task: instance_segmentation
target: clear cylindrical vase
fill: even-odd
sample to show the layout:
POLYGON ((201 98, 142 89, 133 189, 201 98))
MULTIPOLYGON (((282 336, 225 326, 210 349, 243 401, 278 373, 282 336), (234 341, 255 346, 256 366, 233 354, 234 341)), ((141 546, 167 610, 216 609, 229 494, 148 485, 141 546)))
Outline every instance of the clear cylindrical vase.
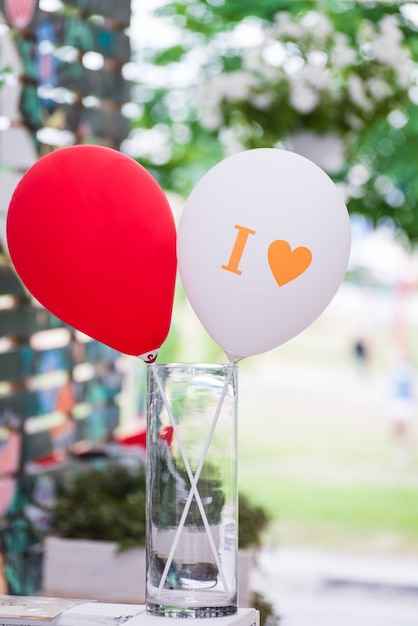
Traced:
POLYGON ((237 472, 237 366, 231 365, 171 364, 148 366, 147 395, 147 552, 146 611, 151 614, 170 617, 215 617, 233 614, 237 611, 238 531, 237 472))

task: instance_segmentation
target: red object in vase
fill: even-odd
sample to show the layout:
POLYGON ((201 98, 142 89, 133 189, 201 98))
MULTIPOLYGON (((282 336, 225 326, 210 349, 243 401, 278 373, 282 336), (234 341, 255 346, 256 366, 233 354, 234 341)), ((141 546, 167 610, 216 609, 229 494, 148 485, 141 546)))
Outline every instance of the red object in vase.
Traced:
POLYGON ((134 434, 118 438, 118 443, 124 446, 138 446, 146 450, 146 429, 135 433, 134 434))
POLYGON ((173 438, 174 434, 174 430, 172 426, 165 426, 160 430, 159 434, 161 439, 167 443, 169 448, 171 448, 173 438))

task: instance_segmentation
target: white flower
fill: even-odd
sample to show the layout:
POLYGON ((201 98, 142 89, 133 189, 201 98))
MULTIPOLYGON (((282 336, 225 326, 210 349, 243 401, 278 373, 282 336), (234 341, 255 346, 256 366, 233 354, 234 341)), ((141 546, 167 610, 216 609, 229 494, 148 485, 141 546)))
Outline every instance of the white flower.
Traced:
POLYGON ((219 129, 222 125, 223 121, 223 117, 219 107, 214 106, 211 109, 202 105, 200 109, 199 119, 201 123, 203 128, 210 131, 215 131, 219 129))
POLYGON ((202 126, 208 130, 217 130, 222 124, 223 117, 220 105, 223 96, 222 77, 216 76, 206 83, 199 86, 198 90, 199 112, 202 126))
POLYGON ((283 68, 285 73, 289 75, 293 75, 301 71, 305 64, 305 61, 302 56, 295 54, 290 53, 283 64, 283 68))
POLYGON ((287 79, 283 68, 276 68, 270 65, 266 64, 262 64, 258 69, 258 79, 254 73, 254 77, 255 85, 259 80, 263 80, 266 84, 273 84, 280 80, 287 79))
POLYGON ((151 129, 136 129, 131 133, 129 138, 124 141, 123 148, 125 153, 135 158, 147 157, 150 161, 156 165, 161 165, 167 163, 171 157, 171 146, 169 138, 169 128, 163 124, 159 124, 151 129))
MULTIPOLYGON (((341 131, 348 127, 360 132, 376 112, 387 114, 377 103, 383 103, 391 96, 399 100, 403 90, 413 85, 413 63, 408 49, 402 46, 403 35, 395 16, 386 16, 377 25, 363 19, 357 30, 356 42, 352 45, 348 36, 342 32, 334 32, 332 24, 328 18, 316 11, 310 11, 298 20, 286 12, 277 13, 273 26, 259 26, 264 38, 241 46, 242 70, 213 76, 200 92, 199 109, 203 124, 206 128, 221 129, 225 123, 225 117, 234 106, 239 113, 242 104, 260 112, 278 107, 282 111, 294 111, 301 115, 296 117, 296 127, 303 127, 307 123, 315 122, 316 117, 305 120, 300 117, 315 111, 326 120, 327 107, 334 106, 333 124, 341 131)), ((247 140, 242 133, 252 134, 251 124, 233 129, 243 146, 247 140)), ((225 39, 223 51, 237 49, 225 39)), ((411 90, 411 99, 416 96, 411 90)))
POLYGON ((356 131, 360 132, 364 127, 364 123, 362 119, 361 119, 356 115, 352 113, 346 113, 344 117, 345 122, 347 123, 350 128, 356 131))
POLYGON ((332 24, 326 16, 315 11, 311 11, 302 17, 301 24, 305 29, 315 40, 319 42, 323 42, 332 34, 333 30, 332 24))
POLYGON ((265 62, 275 67, 281 67, 286 58, 286 49, 284 45, 277 41, 267 42, 267 43, 263 48, 262 53, 262 57, 265 62))
POLYGON ((302 26, 289 18, 288 14, 283 12, 279 12, 275 17, 274 25, 273 30, 276 36, 279 41, 283 38, 289 38, 297 41, 302 38, 304 34, 304 30, 302 26))
POLYGON ((411 59, 408 51, 401 47, 403 39, 403 35, 398 26, 396 19, 392 16, 385 16, 379 23, 380 32, 377 34, 363 31, 363 34, 369 42, 372 58, 379 62, 391 68, 395 71, 397 79, 401 86, 406 87, 410 81, 410 67, 411 59))
POLYGON ((317 92, 305 84, 297 82, 291 83, 290 98, 290 104, 299 112, 305 114, 312 112, 319 103, 319 97, 317 92))
POLYGON ((200 120, 203 126, 209 130, 215 130, 221 127, 223 122, 223 116, 221 108, 222 99, 231 102, 237 102, 251 99, 251 95, 256 84, 254 76, 249 73, 243 72, 232 72, 214 76, 207 82, 199 86, 198 91, 199 110, 200 120))
POLYGON ((332 83, 331 77, 329 72, 326 68, 322 67, 318 67, 317 65, 307 64, 299 73, 299 75, 302 75, 307 83, 312 86, 321 91, 323 91, 331 87, 332 83))
POLYGON ((391 66, 395 74, 397 81, 401 87, 405 88, 412 84, 413 79, 412 77, 413 65, 411 60, 408 54, 403 54, 403 51, 399 51, 399 54, 394 58, 391 66))
POLYGON ((338 69, 342 69, 355 63, 357 56, 357 54, 355 50, 349 46, 348 38, 344 34, 336 33, 335 40, 335 44, 331 52, 331 63, 334 67, 338 69))
POLYGON ((400 207, 404 204, 405 200, 405 196, 402 190, 396 187, 395 187, 386 195, 385 199, 388 204, 393 207, 396 208, 400 207))
POLYGON ((263 93, 258 94, 251 98, 251 101, 253 105, 256 109, 263 110, 268 110, 272 103, 273 99, 273 95, 266 92, 265 92, 263 93))
POLYGON ((357 35, 357 40, 359 44, 363 44, 368 42, 375 37, 375 32, 372 23, 365 20, 360 25, 357 35))
POLYGON ((381 32, 389 39, 398 45, 403 41, 403 35, 400 29, 399 30, 397 19, 391 15, 387 15, 380 20, 379 24, 381 32))
POLYGON ((224 82, 223 85, 224 89, 223 92, 226 99, 230 101, 242 101, 248 99, 251 89, 254 84, 254 80, 251 74, 242 71, 240 72, 231 72, 222 76, 224 82))
POLYGON ((243 64, 243 69, 250 71, 258 71, 262 64, 263 54, 264 49, 259 47, 255 48, 245 49, 242 56, 243 64))
POLYGON ((224 148, 227 155, 230 155, 244 150, 245 146, 242 142, 239 137, 239 133, 235 132, 235 129, 222 128, 219 134, 219 138, 224 148))
POLYGON ((399 49, 396 43, 389 38, 384 36, 378 36, 372 43, 371 47, 373 58, 381 63, 390 65, 391 66, 393 65, 394 57, 398 57, 399 49))
POLYGON ((328 55, 325 51, 314 49, 316 50, 309 51, 307 55, 307 60, 310 65, 319 67, 323 68, 326 67, 328 60, 328 55))
POLYGON ((353 74, 349 77, 348 82, 348 94, 352 102, 360 108, 366 111, 371 111, 373 107, 372 103, 367 97, 363 83, 359 76, 353 74))
POLYGON ((251 73, 241 71, 239 72, 233 72, 216 75, 200 87, 200 95, 205 101, 214 102, 218 102, 224 99, 231 101, 239 101, 248 99, 251 91, 255 84, 255 79, 251 73))
POLYGON ((392 92, 390 85, 384 80, 376 77, 377 78, 370 78, 366 83, 368 91, 372 97, 376 100, 382 100, 390 96, 392 92))
POLYGON ((370 179, 372 175, 372 170, 370 166, 364 163, 358 163, 349 170, 347 178, 349 183, 353 185, 358 186, 366 184, 370 179))

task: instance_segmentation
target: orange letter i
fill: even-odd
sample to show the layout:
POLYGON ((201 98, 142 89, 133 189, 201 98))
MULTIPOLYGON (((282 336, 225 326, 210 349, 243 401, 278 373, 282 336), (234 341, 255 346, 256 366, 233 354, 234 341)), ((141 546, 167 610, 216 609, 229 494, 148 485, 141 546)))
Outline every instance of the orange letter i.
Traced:
POLYGON ((238 268, 239 263, 241 259, 247 240, 249 235, 257 233, 254 230, 237 225, 233 226, 238 230, 238 232, 232 252, 229 260, 228 265, 222 265, 221 268, 230 271, 239 275, 243 274, 238 268))

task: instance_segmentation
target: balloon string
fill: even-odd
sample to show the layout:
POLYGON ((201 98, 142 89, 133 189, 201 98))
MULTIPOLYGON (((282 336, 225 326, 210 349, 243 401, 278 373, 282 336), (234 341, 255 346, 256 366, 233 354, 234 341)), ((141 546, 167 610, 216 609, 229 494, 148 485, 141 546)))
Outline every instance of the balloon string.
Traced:
POLYGON ((200 512, 217 567, 223 583, 226 594, 229 596, 229 591, 227 583, 206 515, 200 496, 197 485, 203 465, 207 453, 226 393, 233 369, 230 366, 218 404, 214 419, 205 445, 204 452, 200 461, 198 469, 195 476, 193 475, 176 423, 158 372, 157 366, 153 362, 150 367, 162 398, 175 434, 188 476, 191 488, 183 512, 159 585, 159 591, 161 592, 169 572, 184 523, 194 494, 200 512))

